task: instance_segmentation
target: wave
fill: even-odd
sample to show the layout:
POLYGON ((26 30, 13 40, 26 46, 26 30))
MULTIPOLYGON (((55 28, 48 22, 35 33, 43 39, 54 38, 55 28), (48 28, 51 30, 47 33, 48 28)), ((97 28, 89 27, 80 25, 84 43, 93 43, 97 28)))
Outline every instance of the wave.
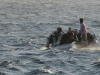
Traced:
POLYGON ((20 71, 20 70, 14 67, 10 67, 12 68, 6 68, 13 71, 20 71))
POLYGON ((40 22, 42 23, 35 23, 38 25, 59 25, 68 26, 73 26, 73 25, 77 26, 73 23, 66 23, 59 21, 57 22, 44 23, 40 22))
POLYGON ((0 72, 0 75, 6 75, 6 73, 0 72))
POLYGON ((33 70, 30 72, 26 73, 26 75, 33 75, 31 74, 38 75, 52 75, 50 74, 55 75, 65 75, 65 73, 64 72, 60 70, 56 70, 43 68, 41 69, 37 69, 33 70))
POLYGON ((1 64, 0 62, 0 66, 4 66, 5 67, 9 65, 11 63, 8 61, 4 60, 1 64))
POLYGON ((43 71, 39 69, 34 69, 36 70, 32 70, 31 72, 26 73, 26 75, 39 75, 50 74, 47 72, 43 71))
POLYGON ((100 62, 96 62, 92 64, 96 67, 99 68, 100 68, 100 62))
POLYGON ((30 59, 34 62, 32 63, 41 64, 45 64, 45 61, 39 59, 34 57, 35 58, 30 59))
POLYGON ((100 27, 100 25, 91 25, 91 27, 95 27, 96 28, 100 27))

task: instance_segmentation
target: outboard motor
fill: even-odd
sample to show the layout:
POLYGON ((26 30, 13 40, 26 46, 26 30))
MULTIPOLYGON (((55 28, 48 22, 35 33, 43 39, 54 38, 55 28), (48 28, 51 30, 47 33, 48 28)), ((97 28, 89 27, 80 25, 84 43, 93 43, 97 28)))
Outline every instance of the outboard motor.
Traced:
POLYGON ((95 34, 88 33, 87 35, 87 39, 89 44, 94 43, 98 43, 97 39, 95 35, 95 34))
POLYGON ((97 39, 94 33, 93 38, 93 43, 98 43, 97 39))

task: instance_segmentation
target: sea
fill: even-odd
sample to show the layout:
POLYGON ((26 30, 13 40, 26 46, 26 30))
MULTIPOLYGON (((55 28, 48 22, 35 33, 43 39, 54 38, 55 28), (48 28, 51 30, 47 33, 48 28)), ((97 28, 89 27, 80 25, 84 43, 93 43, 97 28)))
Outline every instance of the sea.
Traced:
POLYGON ((100 0, 0 0, 0 75, 100 75, 100 0), (83 47, 81 48, 74 45, 73 46, 69 46, 65 48, 61 47, 52 47, 48 49, 45 49, 44 45, 45 46, 47 39, 51 33, 57 29, 57 27, 61 27, 64 31, 68 30, 69 27, 72 27, 72 29, 79 29, 80 27, 79 18, 83 18, 89 32, 95 34, 97 38, 98 42, 98 44, 94 44, 91 46, 87 47, 83 47))

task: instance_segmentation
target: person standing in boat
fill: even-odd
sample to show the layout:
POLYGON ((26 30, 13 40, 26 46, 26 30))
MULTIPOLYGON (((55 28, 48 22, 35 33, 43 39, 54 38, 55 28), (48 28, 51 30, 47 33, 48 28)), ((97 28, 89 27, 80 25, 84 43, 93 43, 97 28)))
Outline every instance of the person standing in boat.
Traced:
POLYGON ((87 42, 87 31, 86 24, 83 23, 83 18, 80 18, 80 32, 79 32, 81 37, 81 41, 83 41, 87 42))

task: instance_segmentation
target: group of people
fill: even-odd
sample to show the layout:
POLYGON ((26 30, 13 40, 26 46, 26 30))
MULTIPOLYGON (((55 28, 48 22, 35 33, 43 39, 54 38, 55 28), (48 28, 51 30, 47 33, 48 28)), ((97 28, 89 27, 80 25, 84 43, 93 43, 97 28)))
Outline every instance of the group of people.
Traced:
POLYGON ((66 43, 70 43, 74 41, 83 41, 87 42, 87 31, 86 24, 83 23, 83 18, 81 18, 79 19, 80 23, 80 28, 79 33, 77 30, 73 31, 71 27, 68 28, 68 32, 66 33, 65 34, 59 26, 56 31, 51 34, 48 39, 46 45, 46 47, 49 47, 49 44, 52 43, 54 45, 58 45, 66 43))
POLYGON ((70 26, 67 34, 69 34, 69 40, 73 39, 72 40, 72 42, 74 37, 74 40, 87 42, 87 28, 85 23, 83 23, 83 18, 78 19, 80 20, 80 28, 79 32, 75 31, 72 31, 71 27, 70 26))

